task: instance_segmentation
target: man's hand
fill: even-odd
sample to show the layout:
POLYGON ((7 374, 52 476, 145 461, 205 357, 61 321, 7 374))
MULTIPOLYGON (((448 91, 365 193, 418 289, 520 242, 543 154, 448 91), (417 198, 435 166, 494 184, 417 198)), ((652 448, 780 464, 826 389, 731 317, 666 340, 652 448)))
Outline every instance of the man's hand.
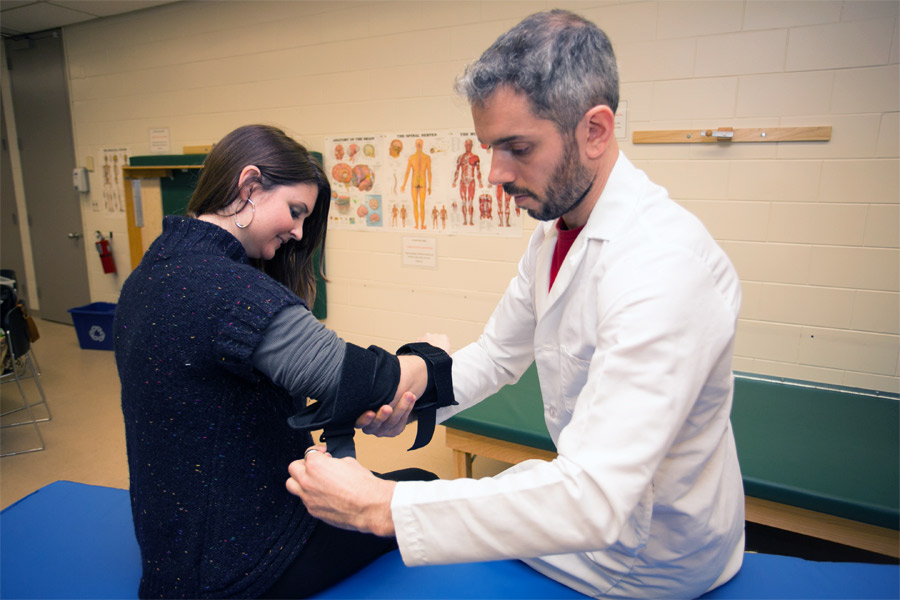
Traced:
MULTIPOLYGON (((401 395, 389 404, 381 406, 377 411, 367 411, 360 416, 355 423, 355 427, 362 430, 366 434, 378 437, 395 437, 404 431, 409 422, 415 420, 412 411, 417 397, 412 393, 407 391, 401 395)), ((450 354, 450 341, 448 335, 427 333, 417 340, 417 342, 426 342, 450 354)), ((421 361, 419 357, 407 356, 397 357, 402 361, 406 360, 421 361)))
POLYGON ((352 458, 335 459, 321 446, 316 446, 316 450, 308 450, 305 459, 294 461, 289 467, 290 478, 286 482, 287 491, 301 498, 311 515, 339 528, 370 533, 384 537, 393 536, 395 532, 390 510, 391 499, 396 482, 379 479, 352 458))
POLYGON ((426 333, 415 341, 420 342, 425 342, 443 350, 450 355, 450 342, 449 337, 445 334, 426 333))
POLYGON ((401 433, 409 422, 416 399, 415 395, 406 391, 400 398, 380 407, 377 412, 367 411, 357 419, 355 426, 366 434, 378 437, 395 437, 401 433))

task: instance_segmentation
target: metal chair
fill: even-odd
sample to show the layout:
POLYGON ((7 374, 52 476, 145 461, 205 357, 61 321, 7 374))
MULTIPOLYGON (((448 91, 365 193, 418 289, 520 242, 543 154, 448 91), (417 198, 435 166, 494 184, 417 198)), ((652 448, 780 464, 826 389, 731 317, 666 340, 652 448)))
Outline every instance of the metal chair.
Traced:
POLYGON ((31 357, 31 344, 25 319, 20 306, 14 306, 5 317, 5 334, 4 341, 7 351, 7 356, 3 363, 3 371, 0 381, 3 384, 15 382, 22 400, 22 406, 0 413, 0 419, 23 411, 27 413, 27 419, 7 424, 0 423, 0 429, 32 425, 37 435, 39 445, 26 449, 0 453, 0 457, 39 451, 45 448, 44 440, 37 423, 48 421, 52 418, 38 375, 31 357), (30 402, 23 385, 28 379, 32 379, 40 397, 40 402, 30 402), (37 419, 33 408, 43 403, 48 416, 37 419))
MULTIPOLYGON (((16 271, 11 269, 0 269, 0 302, 0 322, 5 331, 6 325, 5 318, 11 308, 17 304, 21 303, 27 312, 27 306, 25 300, 19 298, 18 292, 19 286, 16 271)), ((31 348, 30 355, 38 375, 41 375, 41 368, 35 352, 31 348)))

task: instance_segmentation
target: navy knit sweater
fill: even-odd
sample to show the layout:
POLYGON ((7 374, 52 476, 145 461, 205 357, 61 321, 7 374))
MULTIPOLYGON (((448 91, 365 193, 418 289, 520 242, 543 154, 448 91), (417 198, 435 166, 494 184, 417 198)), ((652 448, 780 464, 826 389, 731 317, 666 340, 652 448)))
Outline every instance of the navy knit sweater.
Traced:
POLYGON ((166 217, 163 231, 123 286, 115 316, 115 354, 121 381, 134 521, 144 567, 139 596, 175 598, 256 597, 273 585, 307 540, 315 523, 301 502, 285 490, 286 469, 312 442, 309 434, 290 429, 285 421, 295 408, 289 396, 251 367, 251 357, 268 323, 282 308, 303 302, 286 288, 249 265, 242 245, 228 231, 196 219, 166 217))

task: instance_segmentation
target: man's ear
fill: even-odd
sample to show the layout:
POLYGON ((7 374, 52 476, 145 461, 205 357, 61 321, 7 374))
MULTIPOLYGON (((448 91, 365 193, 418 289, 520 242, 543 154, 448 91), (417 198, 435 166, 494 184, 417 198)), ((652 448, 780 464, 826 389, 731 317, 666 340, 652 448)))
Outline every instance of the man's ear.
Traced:
POLYGON ((615 116, 611 108, 605 105, 599 105, 588 110, 581 122, 586 125, 586 136, 585 151, 589 159, 596 159, 602 156, 611 140, 614 139, 614 122, 615 116))

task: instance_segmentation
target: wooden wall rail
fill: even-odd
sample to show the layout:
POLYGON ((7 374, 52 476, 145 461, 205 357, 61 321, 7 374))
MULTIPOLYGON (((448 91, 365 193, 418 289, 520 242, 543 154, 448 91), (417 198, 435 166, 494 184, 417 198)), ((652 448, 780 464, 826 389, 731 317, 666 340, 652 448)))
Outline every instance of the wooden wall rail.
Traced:
POLYGON ((637 131, 633 132, 633 144, 694 143, 717 143, 721 144, 745 142, 786 142, 829 141, 831 137, 832 126, 816 126, 812 127, 741 128, 722 127, 717 129, 667 130, 657 130, 637 131))

